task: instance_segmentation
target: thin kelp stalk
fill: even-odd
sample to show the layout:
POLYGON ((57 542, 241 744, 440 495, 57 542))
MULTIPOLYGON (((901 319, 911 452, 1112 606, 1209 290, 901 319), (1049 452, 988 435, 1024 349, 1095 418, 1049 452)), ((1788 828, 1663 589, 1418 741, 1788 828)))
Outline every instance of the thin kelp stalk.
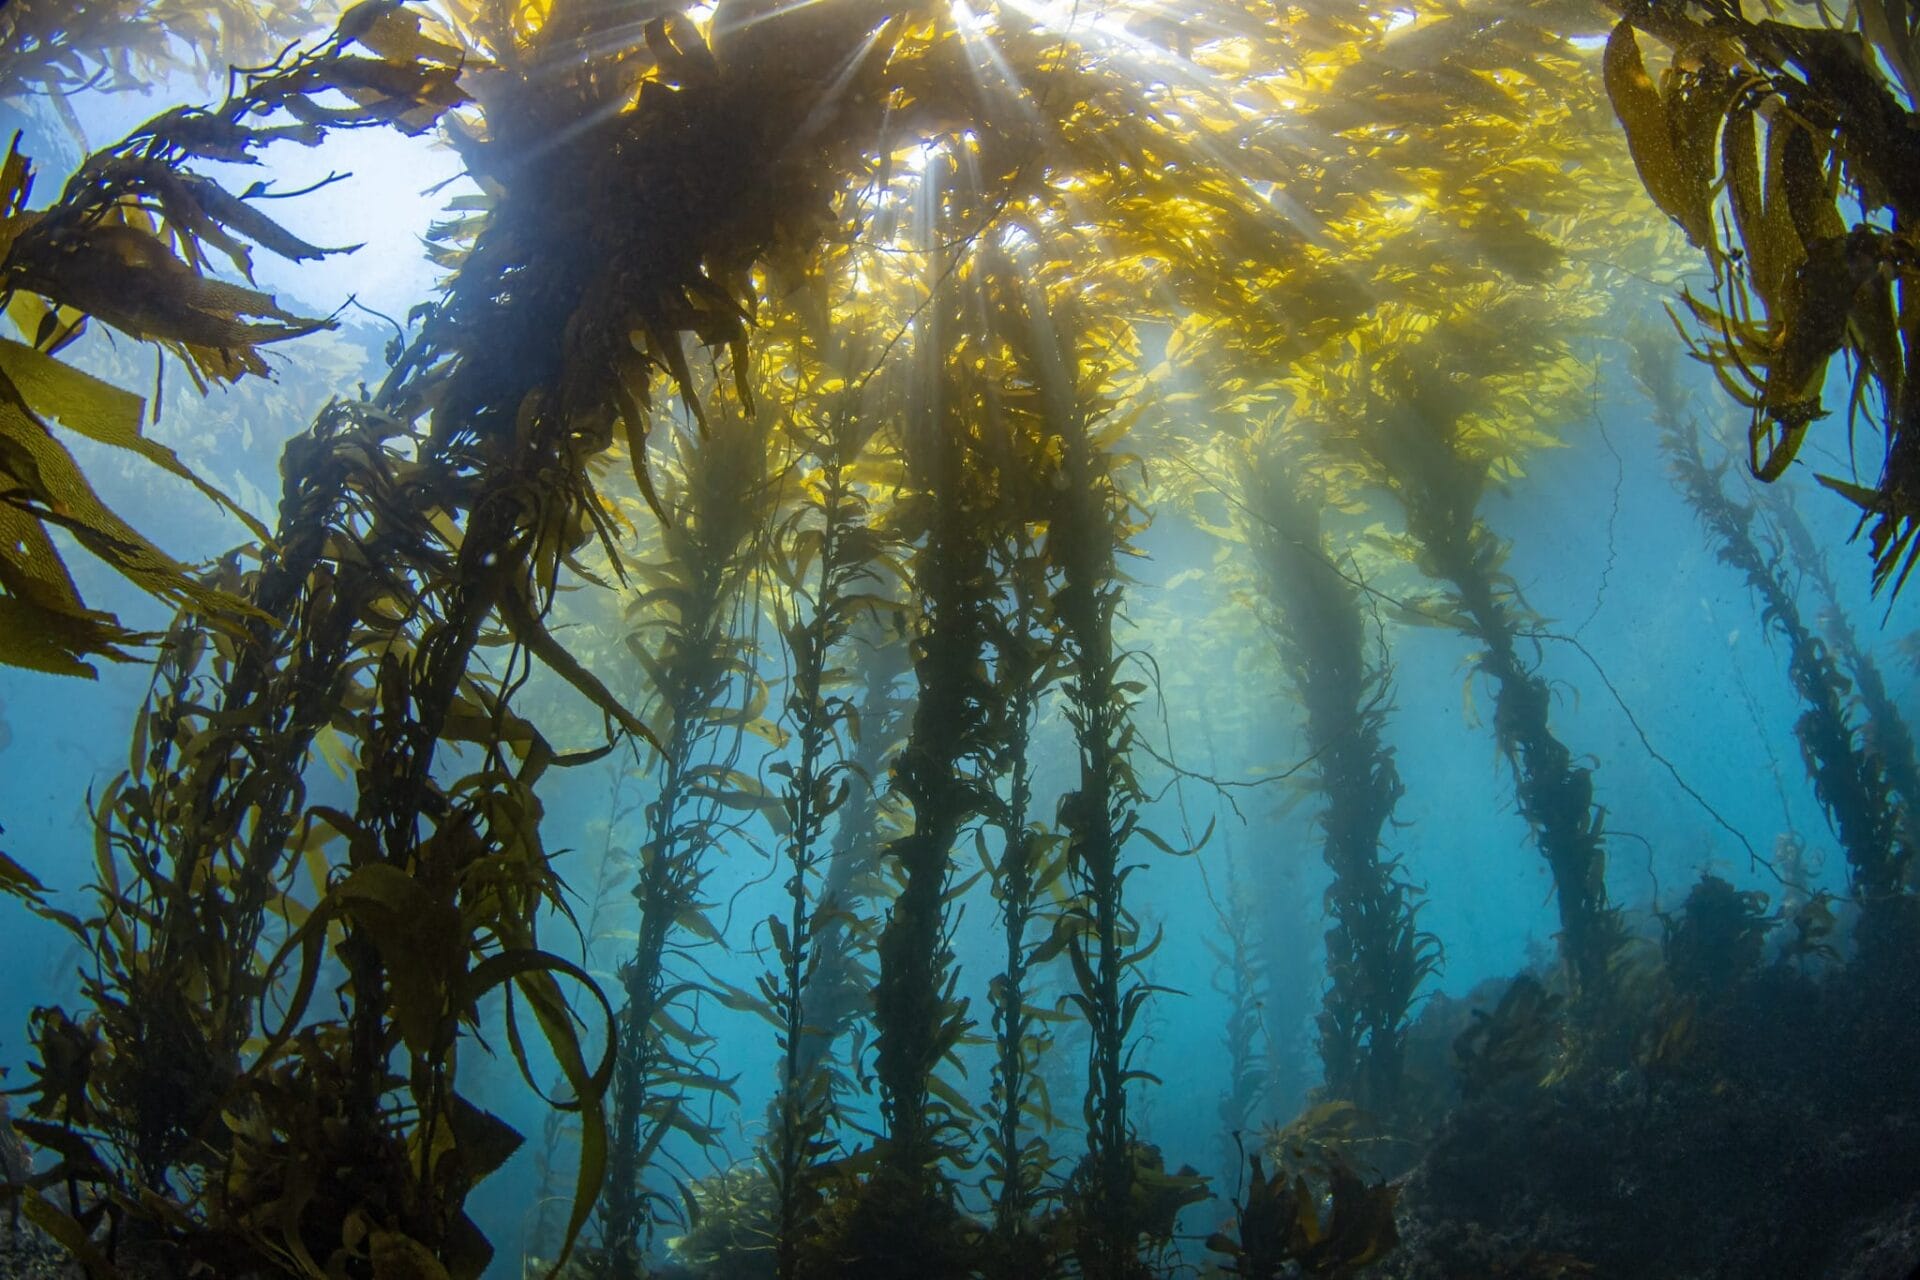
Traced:
POLYGON ((1777 553, 1764 552, 1754 536, 1755 509, 1728 498, 1722 486, 1722 470, 1709 465, 1702 454, 1697 429, 1684 415, 1684 396, 1677 383, 1671 351, 1644 332, 1632 345, 1633 374, 1648 396, 1674 481, 1715 544, 1718 558, 1740 574, 1759 605, 1763 624, 1785 642, 1790 680, 1804 708, 1794 727, 1814 790, 1848 858, 1853 890, 1870 919, 1882 919, 1900 895, 1903 871, 1913 853, 1902 837, 1903 817, 1879 755, 1849 720, 1846 703, 1852 687, 1835 665, 1831 652, 1807 626, 1777 553))
POLYGON ((1025 300, 1028 366, 1040 392, 1046 431, 1059 441, 1062 484, 1050 512, 1046 551, 1060 578, 1052 602, 1052 622, 1059 636, 1065 707, 1079 753, 1078 787, 1059 801, 1059 821, 1067 840, 1067 865, 1075 896, 1063 911, 1066 945, 1079 988, 1068 997, 1089 1024, 1091 1039, 1088 1085, 1084 1105, 1088 1152, 1083 1170, 1077 1252, 1081 1273, 1097 1280, 1116 1280, 1141 1273, 1136 1245, 1143 1228, 1132 1211, 1138 1159, 1127 1113, 1126 1085, 1143 1074, 1128 1067, 1134 1024, 1152 988, 1134 977, 1134 968, 1156 943, 1141 944, 1137 925, 1125 907, 1125 846, 1137 828, 1141 792, 1129 762, 1133 692, 1139 687, 1120 677, 1126 655, 1115 650, 1113 628, 1121 593, 1116 557, 1132 552, 1127 538, 1138 526, 1112 475, 1112 461, 1093 436, 1106 410, 1098 384, 1084 385, 1076 334, 1062 315, 1049 315, 1044 297, 1032 289, 1025 300))
POLYGON ((914 666, 919 692, 908 741, 894 763, 894 787, 912 806, 912 829, 888 845, 887 856, 899 868, 900 888, 879 942, 875 1011, 878 1076, 887 1128, 885 1166, 904 1186, 926 1194, 941 1150, 946 1110, 931 1099, 929 1081, 966 1026, 964 1009, 954 1001, 947 939, 947 884, 952 846, 964 823, 986 808, 987 723, 992 689, 983 672, 995 591, 981 477, 970 445, 972 404, 938 372, 910 410, 906 456, 929 510, 925 537, 910 562, 920 616, 914 666))
POLYGON ((1034 1233, 1033 1213, 1051 1160, 1045 1137, 1030 1134, 1024 1122, 1036 1108, 1037 1066, 1045 1045, 1031 1001, 1030 970, 1036 960, 1037 943, 1032 936, 1046 889, 1062 872, 1060 841, 1033 818, 1033 733, 1039 704, 1054 676, 1055 648, 1042 619, 1047 600, 1047 563, 1025 527, 1006 538, 997 552, 1007 599, 996 620, 992 648, 999 707, 1001 754, 996 770, 1005 780, 1005 795, 996 796, 990 818, 1001 834, 999 859, 988 864, 1000 918, 1003 965, 990 984, 995 1057, 985 1114, 990 1125, 985 1158, 993 1189, 993 1242, 987 1274, 1010 1280, 1047 1273, 1046 1245, 1034 1233))
POLYGON ((1209 940, 1207 945, 1217 964, 1212 988, 1224 999, 1228 1012, 1221 1036, 1227 1059, 1227 1085, 1217 1109, 1228 1168, 1241 1162, 1243 1137, 1253 1132, 1268 1088, 1267 1033, 1262 1019, 1270 984, 1261 960, 1255 925, 1261 906, 1253 892, 1240 881, 1232 839, 1223 839, 1225 879, 1222 898, 1209 898, 1220 931, 1217 941, 1209 940))
POLYGON ((874 609, 881 544, 865 497, 850 476, 873 430, 856 397, 849 395, 827 409, 823 425, 792 425, 801 500, 775 533, 774 573, 785 593, 778 619, 791 679, 783 717, 794 741, 794 758, 768 770, 785 781, 779 793, 786 825, 781 850, 788 876, 788 918, 768 920, 780 968, 770 995, 781 1060, 767 1168, 776 1199, 775 1271, 781 1280, 792 1280, 798 1270, 800 1247, 819 1205, 818 1176, 835 1104, 834 1075, 819 1069, 829 1031, 808 1019, 809 989, 830 953, 815 946, 824 894, 816 895, 830 823, 843 808, 856 781, 845 758, 845 736, 858 710, 833 688, 847 679, 839 664, 859 623, 874 609))
POLYGON ((1778 532, 1803 578, 1814 583, 1825 606, 1820 613, 1820 626, 1852 680, 1865 720, 1860 729, 1863 740, 1878 759, 1889 783, 1901 803, 1908 845, 1915 843, 1914 821, 1920 818, 1920 765, 1911 728, 1888 689, 1874 656, 1862 645, 1822 553, 1798 511, 1789 487, 1777 485, 1760 489, 1770 522, 1778 532))
MULTIPOLYGON (((597 828, 602 836, 594 855, 592 884, 584 917, 579 920, 582 966, 592 966, 596 950, 604 944, 619 902, 626 898, 631 864, 621 843, 622 826, 643 809, 642 777, 616 760, 610 771, 606 815, 588 825, 589 833, 597 828)), ((567 1112, 557 1110, 550 1114, 543 1129, 541 1147, 535 1158, 534 1201, 529 1208, 523 1251, 528 1269, 551 1257, 550 1246, 558 1244, 556 1212, 570 1203, 570 1172, 559 1158, 569 1143, 577 1147, 583 1138, 567 1112)), ((567 1083, 563 1072, 549 1087, 548 1097, 562 1097, 567 1083)))
POLYGON ((1477 516, 1479 499, 1488 479, 1489 460, 1474 455, 1461 438, 1461 417, 1473 389, 1446 367, 1454 354, 1431 340, 1400 352, 1386 371, 1396 393, 1379 395, 1360 443, 1401 505, 1420 570, 1452 586, 1451 604, 1431 611, 1432 618, 1452 623, 1483 644, 1475 665, 1495 686, 1494 734, 1514 773, 1516 801, 1553 876, 1561 924, 1560 951, 1581 1008, 1596 1013, 1611 990, 1611 959, 1624 939, 1624 927, 1607 894, 1603 811, 1595 805, 1592 770, 1580 765, 1550 726, 1551 687, 1519 654, 1525 630, 1517 590, 1500 570, 1508 548, 1477 516))
POLYGON ((731 406, 701 431, 686 428, 675 436, 677 458, 660 487, 667 518, 658 529, 661 553, 642 570, 649 585, 628 601, 628 648, 647 675, 653 736, 660 742, 656 795, 645 811, 645 839, 638 851, 635 896, 640 912, 637 941, 620 974, 626 1001, 619 1014, 619 1052, 614 1078, 614 1140, 600 1222, 604 1268, 616 1280, 632 1280, 646 1273, 640 1257, 655 1216, 643 1179, 652 1154, 676 1129, 702 1144, 711 1138, 688 1108, 688 1090, 725 1088, 686 1057, 705 1037, 673 1016, 676 994, 688 984, 670 967, 685 939, 713 935, 701 894, 715 852, 731 827, 712 812, 715 805, 762 810, 774 805, 754 780, 733 767, 747 726, 757 722, 766 694, 754 670, 751 630, 740 619, 773 509, 766 426, 752 414, 731 406))
POLYGON ((1381 851, 1382 836, 1403 789, 1384 732, 1392 692, 1386 653, 1370 661, 1366 617, 1359 588, 1334 560, 1319 518, 1326 495, 1303 488, 1301 460, 1278 447, 1268 447, 1249 460, 1242 485, 1242 508, 1272 607, 1269 618, 1295 698, 1305 710, 1306 747, 1324 806, 1319 816, 1325 861, 1333 876, 1325 898, 1332 926, 1326 933, 1328 983, 1318 1024, 1327 1092, 1369 1110, 1391 1110, 1399 1094, 1409 1013, 1416 991, 1438 964, 1438 941, 1417 929, 1417 890, 1401 875, 1399 860, 1381 851))
POLYGON ((908 729, 914 700, 898 687, 912 668, 905 613, 868 612, 855 623, 852 680, 861 687, 846 770, 856 780, 840 810, 810 929, 816 958, 803 995, 804 1023, 815 1032, 802 1040, 801 1076, 828 1069, 842 1075, 831 1059, 835 1043, 867 1012, 875 980, 871 962, 876 935, 871 922, 884 914, 875 908, 887 892, 881 853, 893 832, 883 800, 889 765, 908 729))

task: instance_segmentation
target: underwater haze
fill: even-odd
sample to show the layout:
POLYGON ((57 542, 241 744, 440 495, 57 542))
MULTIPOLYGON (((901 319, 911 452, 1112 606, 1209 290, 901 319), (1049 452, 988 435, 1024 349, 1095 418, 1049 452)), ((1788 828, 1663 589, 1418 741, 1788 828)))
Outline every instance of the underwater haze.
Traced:
POLYGON ((0 109, 16 139, 0 183, 0 1276, 642 1280, 1876 1278, 1920 1276, 1920 628, 1908 575, 1920 554, 1920 17, 1884 0, 1299 0, 932 0, 363 0, 0 0, 0 109))

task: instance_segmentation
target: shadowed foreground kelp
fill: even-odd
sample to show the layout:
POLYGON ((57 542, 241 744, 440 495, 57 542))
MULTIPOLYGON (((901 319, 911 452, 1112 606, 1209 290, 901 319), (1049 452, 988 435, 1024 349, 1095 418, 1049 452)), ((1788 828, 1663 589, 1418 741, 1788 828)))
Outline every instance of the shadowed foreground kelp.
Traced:
MULTIPOLYGON (((49 424, 128 452, 196 486, 264 540, 268 532, 231 501, 188 471, 173 451, 143 436, 142 401, 83 374, 59 357, 93 319, 176 357, 199 387, 268 374, 261 348, 328 325, 289 314, 270 295, 216 277, 211 257, 222 254, 250 281, 255 248, 296 262, 336 253, 296 238, 250 201, 279 195, 262 182, 238 197, 192 168, 212 162, 254 164, 273 141, 318 146, 332 130, 385 126, 421 133, 463 99, 452 65, 421 55, 416 18, 387 12, 309 48, 289 50, 265 70, 239 76, 228 99, 213 109, 178 108, 159 115, 118 143, 83 160, 52 207, 29 210, 34 176, 17 140, 0 172, 0 275, 8 318, 32 343, 0 340, 0 484, 0 664, 68 675, 93 675, 88 659, 130 662, 129 647, 154 640, 85 605, 48 531, 59 528, 141 590, 236 635, 266 619, 236 598, 212 591, 108 508, 49 424), (344 92, 356 106, 321 106, 321 99, 344 92), (408 44, 409 53, 389 60, 382 51, 408 44)), ((57 5, 4 15, 16 58, 0 61, 0 77, 42 79, 87 63, 84 55, 27 34, 57 5), (49 59, 38 71, 20 60, 29 53, 49 59)), ((82 23, 99 21, 98 6, 82 6, 82 23)), ((0 93, 17 93, 20 80, 0 78, 0 93)))
POLYGON ((1903 315, 1916 270, 1902 237, 1881 225, 1910 226, 1920 211, 1920 137, 1911 103, 1920 89, 1920 51, 1908 7, 1871 0, 1849 6, 1845 25, 1748 17, 1738 5, 1698 0, 1680 4, 1614 3, 1624 16, 1607 41, 1604 64, 1606 87, 1649 195, 1705 254, 1715 280, 1709 298, 1681 294, 1696 330, 1687 343, 1736 401, 1750 409, 1749 461, 1758 479, 1776 482, 1797 459, 1812 425, 1828 413, 1822 399, 1828 364, 1843 350, 1856 371, 1847 411, 1850 442, 1862 420, 1881 438, 1878 480, 1864 486, 1848 475, 1821 474, 1820 480, 1860 507, 1860 527, 1869 531, 1874 583, 1898 593, 1920 556, 1920 402, 1912 377, 1920 335, 1903 315), (1645 69, 1635 27, 1672 46, 1674 58, 1657 84, 1645 69))
MULTIPOLYGON (((1660 253, 1635 224, 1628 151, 1592 120, 1611 81, 1646 174, 1645 80, 1589 9, 1561 0, 1218 6, 1190 23, 1131 26, 1015 7, 730 1, 676 13, 577 1, 447 0, 440 13, 374 0, 334 40, 247 77, 222 113, 172 113, 86 166, 54 209, 28 214, 18 161, 5 267, 34 345, 0 357, 14 399, 1 601, 67 618, 6 631, 9 657, 71 671, 135 638, 82 605, 49 541, 57 527, 176 607, 123 777, 101 794, 92 904, 69 913, 22 867, 0 860, 0 884, 84 945, 87 1011, 39 1010, 20 1132, 44 1163, 8 1195, 99 1278, 135 1268, 328 1280, 469 1280, 492 1253, 471 1194, 521 1139, 461 1091, 474 1048, 500 1048, 580 1124, 568 1222, 536 1247, 573 1275, 835 1280, 1074 1275, 1119 1280, 1201 1270, 1208 1227, 1220 1274, 1353 1276, 1444 1257, 1437 1275, 1576 1274, 1603 1250, 1622 1275, 1655 1276, 1653 1249, 1685 1255, 1685 1184, 1662 1197, 1660 1232, 1636 1230, 1638 1162, 1733 1148, 1763 1171, 1769 1120, 1807 1165, 1823 1143, 1911 1169, 1912 946, 1842 947, 1808 886, 1777 927, 1755 892, 1710 876, 1641 943, 1607 875, 1604 817, 1527 643, 1539 635, 1480 503, 1598 399, 1575 342, 1614 299, 1608 273, 1660 253), (1332 870, 1324 1102, 1268 1138, 1216 1198, 1151 1125, 1164 976, 1156 904, 1138 894, 1155 786, 1203 782, 1173 760, 1192 715, 1122 611, 1145 600, 1123 572, 1150 514, 1239 493, 1277 589, 1332 870), (203 269, 205 250, 319 254, 180 166, 234 155, 250 128, 305 140, 338 123, 422 127, 455 109, 448 129, 477 188, 433 234, 452 281, 397 345, 377 395, 333 403, 286 450, 278 527, 204 576, 189 576, 92 504, 35 413, 175 465, 137 437, 138 401, 75 375, 54 357, 84 310, 215 380, 262 372, 258 346, 312 325, 203 269), (1385 835, 1401 790, 1385 712, 1390 627, 1437 622, 1475 640, 1516 802, 1554 881, 1561 966, 1412 1013, 1436 953, 1385 835), (619 1004, 547 942, 574 903, 542 839, 544 782, 628 748, 652 752, 619 1004), (589 611, 620 595, 636 680, 617 679, 561 597, 589 611), (766 1123, 727 1127, 735 1062, 773 1080, 766 1123), (1399 508, 1404 534, 1317 518, 1329 495, 1399 508), (962 972, 963 924, 990 891, 994 974, 962 972), (546 688, 573 701, 575 750, 533 712, 546 688), (734 920, 714 886, 732 877, 775 900, 734 920), (1849 1068, 1845 1094, 1816 1087, 1816 1049, 1849 1068), (1277 450, 1249 476, 1244 445, 1270 429, 1277 450), (744 990, 711 971, 754 953, 744 990), (323 758, 343 776, 309 798, 323 758)), ((1793 1165, 1780 1181, 1831 1221, 1786 1224, 1778 1188, 1745 1187, 1734 1257, 1821 1263, 1854 1217, 1916 1190, 1863 1191, 1856 1167, 1793 1165)), ((1801 125, 1777 111, 1786 216, 1813 220, 1794 288, 1830 291, 1880 231, 1833 242, 1801 125)), ((1859 897, 1903 920, 1902 855, 1847 840, 1859 897)), ((1234 1014, 1234 1123, 1250 1123, 1248 980, 1234 1014)), ((1726 13, 1730 38, 1774 38, 1805 65, 1830 47, 1726 13)), ((1792 322, 1760 355, 1804 364, 1792 322)), ((1672 74, 1695 85, 1719 53, 1706 47, 1672 74)), ((1295 843, 1277 823, 1248 843, 1273 856, 1295 843)), ((1808 388, 1767 407, 1789 430, 1808 388)), ((1188 632, 1206 662, 1237 640, 1188 632)))

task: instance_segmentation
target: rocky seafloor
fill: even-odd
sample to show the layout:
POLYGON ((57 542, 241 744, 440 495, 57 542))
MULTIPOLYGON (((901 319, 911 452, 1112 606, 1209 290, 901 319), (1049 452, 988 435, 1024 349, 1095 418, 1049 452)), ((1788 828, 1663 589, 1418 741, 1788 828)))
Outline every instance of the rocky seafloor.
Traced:
POLYGON ((1896 965, 1855 965, 1816 976, 1777 963, 1654 1019, 1628 1054, 1634 1065, 1570 1071, 1558 1080, 1509 1079, 1449 1107, 1419 1163, 1399 1180, 1399 1249, 1363 1273, 1372 1280, 1526 1280, 1586 1276, 1625 1280, 1915 1280, 1920 1276, 1920 976, 1907 957, 1896 965))

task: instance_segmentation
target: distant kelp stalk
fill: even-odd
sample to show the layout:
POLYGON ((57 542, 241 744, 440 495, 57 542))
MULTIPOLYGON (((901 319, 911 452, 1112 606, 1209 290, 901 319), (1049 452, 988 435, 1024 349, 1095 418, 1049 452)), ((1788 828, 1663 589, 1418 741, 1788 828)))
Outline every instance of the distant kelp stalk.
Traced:
POLYGON ((1758 605, 1763 626, 1780 637, 1786 647, 1789 680, 1803 707, 1794 728, 1815 794, 1847 855, 1852 887, 1873 927, 1884 925, 1893 910, 1910 910, 1902 879, 1914 852, 1905 835, 1905 815, 1874 742, 1852 722, 1849 706, 1852 685, 1835 664, 1833 651, 1809 628, 1789 580, 1782 546, 1763 547, 1755 532, 1756 508, 1728 497, 1724 485, 1725 463, 1715 467, 1704 456, 1698 429, 1685 413, 1685 394, 1677 380, 1673 355, 1657 334, 1641 330, 1631 341, 1632 374, 1648 398, 1673 480, 1714 545, 1717 557, 1741 576, 1758 605))
POLYGON ((1438 940, 1417 928, 1417 891, 1401 874, 1399 860, 1382 850, 1383 835, 1402 790, 1391 746, 1384 740, 1392 689, 1383 629, 1375 647, 1368 640, 1369 607, 1377 618, 1379 604, 1365 599, 1353 572, 1336 560, 1320 516, 1329 496, 1310 481, 1305 450, 1269 439, 1251 444, 1240 486, 1241 512, 1268 596, 1270 624, 1296 701, 1306 710, 1305 742, 1323 805, 1319 818, 1325 862, 1334 876, 1326 898, 1332 926, 1326 933, 1328 985, 1318 1023, 1327 1092, 1388 1118, 1398 1099, 1411 1006, 1419 987, 1439 965, 1438 940))
POLYGON ((1047 1020, 1056 1015, 1035 998, 1035 969, 1046 960, 1057 925, 1057 890, 1066 871, 1065 840, 1036 814, 1034 732, 1041 705, 1060 675, 1058 641, 1045 625, 1048 561, 1028 525, 1012 529, 995 552, 997 577, 1005 586, 1009 606, 998 612, 991 642, 996 690, 1004 721, 1003 785, 994 797, 988 817, 998 832, 999 854, 985 858, 998 910, 1003 961, 989 989, 995 1056, 983 1117, 988 1127, 985 1161, 993 1205, 992 1242, 982 1270, 994 1280, 1044 1274, 1058 1263, 1036 1217, 1055 1160, 1044 1132, 1035 1132, 1031 1119, 1052 1116, 1036 1074, 1048 1043, 1047 1020))
POLYGON ((1905 843, 1920 849, 1920 763, 1912 730, 1897 703, 1874 656, 1863 643, 1843 602, 1822 550, 1802 518, 1789 490, 1779 485, 1760 490, 1762 511, 1784 546, 1803 583, 1811 583, 1819 594, 1818 624, 1837 659, 1851 678, 1863 718, 1860 730, 1864 742, 1879 759, 1888 783, 1900 801, 1905 843))
POLYGON ((1612 960, 1626 933, 1607 891, 1603 812, 1595 803, 1591 770, 1580 765, 1551 727, 1551 686, 1521 656, 1527 631, 1536 629, 1514 583, 1501 572, 1509 547, 1477 516, 1494 460, 1464 436, 1469 416, 1493 416, 1505 377, 1525 381, 1529 364, 1557 359, 1559 338, 1549 330, 1525 330, 1523 309, 1502 316, 1496 303, 1489 314, 1461 313, 1455 323, 1522 326, 1508 348, 1478 352, 1444 322, 1396 352, 1360 355, 1350 403, 1368 406, 1361 420, 1339 427, 1401 506, 1405 519, 1406 555, 1422 573, 1448 585, 1445 594, 1416 601, 1410 619, 1454 627, 1483 645, 1474 665, 1495 686, 1494 734, 1513 771, 1516 800, 1553 877, 1561 925, 1560 950, 1578 1006, 1593 1015, 1605 1006, 1613 979, 1612 960))
MULTIPOLYGON (((774 1025, 780 1060, 768 1148, 763 1160, 775 1200, 775 1274, 782 1280, 799 1275, 803 1245, 818 1236, 843 1078, 829 1060, 837 1019, 814 1015, 836 1001, 815 985, 843 983, 853 853, 837 857, 828 837, 837 823, 844 827, 850 798, 874 786, 850 756, 864 731, 860 702, 848 695, 858 638, 893 601, 878 593, 899 575, 891 540, 875 523, 870 485, 856 479, 863 460, 888 448, 873 441, 881 415, 836 372, 821 375, 822 388, 800 400, 811 412, 795 413, 786 430, 789 501, 771 540, 775 618, 790 677, 781 718, 794 746, 793 757, 769 766, 781 810, 778 851, 787 871, 787 914, 768 918, 777 969, 746 1002, 774 1025)), ((877 718, 870 731, 882 734, 886 724, 877 718)))
POLYGON ((687 1015, 691 997, 702 989, 697 966, 683 948, 718 936, 702 889, 734 827, 729 810, 772 810, 776 802, 755 778, 738 768, 746 730, 761 723, 768 693, 756 669, 752 590, 778 491, 769 471, 771 442, 765 421, 716 394, 704 429, 675 432, 673 450, 657 465, 656 498, 668 517, 657 527, 658 553, 640 560, 634 571, 642 584, 626 599, 627 648, 645 674, 647 716, 658 750, 654 796, 644 809, 644 837, 632 862, 640 916, 633 953, 620 964, 619 1048, 613 1088, 613 1143, 599 1225, 606 1273, 615 1280, 636 1280, 645 1273, 642 1253, 656 1216, 643 1178, 652 1154, 675 1132, 706 1146, 717 1137, 703 1121, 695 1093, 730 1089, 702 1059, 710 1040, 687 1015))

